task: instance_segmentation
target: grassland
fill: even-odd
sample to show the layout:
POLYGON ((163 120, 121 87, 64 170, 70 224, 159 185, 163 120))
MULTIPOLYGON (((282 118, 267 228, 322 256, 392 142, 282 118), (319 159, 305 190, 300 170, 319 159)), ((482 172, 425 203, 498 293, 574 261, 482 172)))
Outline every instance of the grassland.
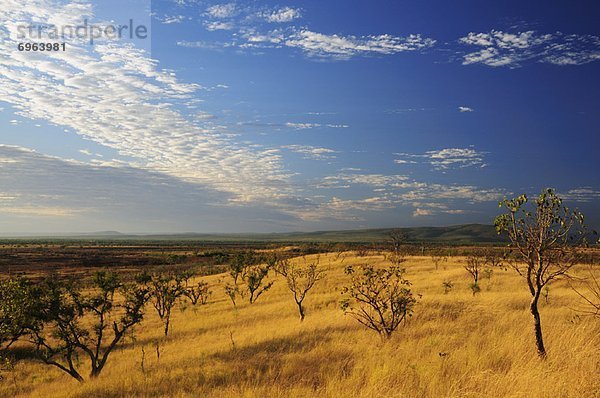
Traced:
POLYGON ((495 270, 491 280, 482 281, 482 292, 474 297, 468 287, 469 280, 458 256, 436 269, 429 257, 411 257, 405 264, 414 291, 422 296, 413 316, 390 340, 384 341, 339 310, 340 288, 347 281, 342 269, 349 264, 371 263, 385 265, 383 256, 356 257, 348 253, 338 258, 335 254, 321 255, 320 265, 327 273, 306 299, 307 316, 303 324, 299 320, 295 305, 283 279, 277 277, 274 287, 253 304, 240 303, 235 310, 222 290, 224 275, 214 275, 203 278, 211 283, 214 293, 208 305, 175 312, 172 321, 172 333, 166 338, 162 337, 160 321, 150 309, 145 320, 123 347, 114 353, 100 378, 82 385, 55 369, 32 361, 23 361, 0 382, 0 396, 65 397, 415 397, 600 397, 600 321, 580 315, 574 310, 580 304, 576 295, 564 281, 551 285, 548 300, 541 309, 548 354, 547 361, 538 360, 534 346, 528 294, 520 277, 511 271, 495 270), (446 295, 441 284, 447 280, 454 281, 454 288, 446 295))

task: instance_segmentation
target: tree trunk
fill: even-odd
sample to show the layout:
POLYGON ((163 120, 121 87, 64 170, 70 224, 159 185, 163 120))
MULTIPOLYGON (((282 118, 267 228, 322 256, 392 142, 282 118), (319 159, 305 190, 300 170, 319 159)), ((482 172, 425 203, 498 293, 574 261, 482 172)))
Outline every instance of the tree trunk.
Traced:
POLYGON ((536 294, 532 300, 530 308, 531 313, 534 319, 534 330, 536 342, 537 351, 540 358, 545 359, 546 357, 546 351, 544 346, 540 314, 538 308, 539 292, 536 292, 536 294))
POLYGON ((302 304, 302 302, 297 302, 298 307, 301 320, 301 323, 304 320, 305 316, 304 310, 302 304))
POLYGON ((170 319, 170 316, 169 316, 165 319, 165 323, 164 334, 166 336, 168 335, 170 319))

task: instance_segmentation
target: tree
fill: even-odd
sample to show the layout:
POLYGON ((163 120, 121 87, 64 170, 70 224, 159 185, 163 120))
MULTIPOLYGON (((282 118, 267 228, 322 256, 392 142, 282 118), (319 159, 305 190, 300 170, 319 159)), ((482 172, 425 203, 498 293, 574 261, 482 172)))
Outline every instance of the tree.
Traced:
POLYGON ((249 300, 250 304, 254 303, 258 298, 258 297, 271 288, 274 282, 266 282, 265 279, 269 274, 270 268, 268 265, 250 265, 252 266, 245 267, 242 275, 242 279, 249 293, 249 300))
POLYGON ((443 289, 444 287, 444 294, 448 294, 454 286, 454 285, 452 281, 444 281, 442 284, 443 289))
POLYGON ((158 315, 163 322, 164 326, 164 335, 167 336, 169 331, 171 313, 179 298, 185 294, 186 290, 184 286, 184 276, 180 274, 176 275, 172 274, 155 274, 150 278, 151 294, 151 302, 156 310, 158 315))
POLYGON ((35 312, 36 303, 33 299, 33 286, 29 281, 23 278, 12 278, 0 281, 0 354, 9 349, 17 340, 23 336, 30 330, 37 326, 37 320, 35 317, 35 312))
POLYGON ((193 285, 186 286, 184 294, 190 301, 194 307, 198 302, 202 305, 206 304, 212 292, 209 288, 209 284, 204 281, 200 281, 193 285))
POLYGON ((439 248, 438 250, 434 250, 431 254, 431 259, 435 266, 435 269, 438 270, 440 265, 438 264, 443 263, 448 261, 448 257, 445 255, 443 253, 439 248))
POLYGON ((503 267, 503 257, 498 251, 493 248, 490 248, 484 251, 484 261, 489 267, 494 268, 499 268, 503 267))
POLYGON ((239 294, 240 296, 240 291, 238 286, 233 284, 227 283, 226 282, 224 289, 226 294, 230 299, 234 307, 237 307, 236 299, 239 294))
POLYGON ((319 257, 315 261, 307 264, 305 257, 303 267, 291 263, 289 260, 282 260, 278 262, 275 271, 286 278, 287 284, 289 289, 293 294, 299 313, 301 322, 305 317, 305 310, 303 306, 303 302, 306 297, 307 293, 311 290, 315 283, 323 277, 323 273, 317 268, 319 263, 319 257))
POLYGON ((479 280, 480 274, 482 270, 484 262, 482 258, 473 255, 466 258, 466 263, 464 266, 465 270, 470 274, 473 279, 473 283, 470 286, 472 290, 474 295, 480 291, 479 284, 479 280))
POLYGON ((266 282, 266 279, 272 266, 277 262, 275 256, 267 257, 259 255, 252 252, 241 252, 236 255, 229 264, 230 272, 233 283, 227 283, 225 287, 225 292, 230 298, 234 306, 236 306, 236 297, 239 295, 243 297, 249 292, 249 300, 250 304, 254 303, 258 297, 271 288, 274 282, 266 282), (242 290, 241 284, 245 285, 242 290), (265 261, 267 264, 260 264, 265 261))
POLYGON ((341 306, 345 313, 351 316, 365 326, 375 331, 381 336, 390 338, 399 325, 408 317, 412 316, 414 306, 417 301, 410 289, 411 283, 403 277, 403 270, 394 266, 383 269, 378 269, 371 265, 363 265, 356 269, 352 266, 346 267, 345 272, 351 279, 350 285, 343 288, 341 293, 345 296, 341 302, 341 306))
POLYGON ((540 358, 546 358, 546 352, 543 337, 541 319, 538 307, 539 300, 544 288, 553 281, 565 276, 576 263, 580 254, 580 248, 586 244, 585 238, 584 215, 577 210, 571 210, 563 205, 562 199, 557 196, 554 190, 548 188, 535 199, 533 209, 527 210, 528 199, 525 194, 511 200, 504 199, 499 205, 508 211, 495 219, 495 226, 498 233, 506 233, 511 241, 510 246, 516 253, 520 261, 511 261, 510 266, 520 275, 524 277, 531 297, 530 310, 534 320, 534 331, 537 351, 540 358))
POLYGON ((406 234, 402 230, 398 229, 393 229, 389 235, 389 241, 390 249, 391 253, 389 257, 390 262, 395 266, 398 266, 402 263, 406 261, 407 254, 406 251, 406 245, 408 238, 406 234))
POLYGON ((47 279, 39 287, 36 297, 39 303, 37 316, 41 325, 30 331, 30 340, 35 346, 35 352, 38 358, 45 363, 59 368, 80 382, 85 381, 77 367, 80 354, 87 356, 90 362, 90 378, 97 378, 104 368, 111 353, 123 338, 127 332, 143 320, 144 306, 150 297, 147 287, 137 284, 123 284, 115 273, 99 272, 94 278, 92 288, 85 293, 77 286, 70 282, 47 279))

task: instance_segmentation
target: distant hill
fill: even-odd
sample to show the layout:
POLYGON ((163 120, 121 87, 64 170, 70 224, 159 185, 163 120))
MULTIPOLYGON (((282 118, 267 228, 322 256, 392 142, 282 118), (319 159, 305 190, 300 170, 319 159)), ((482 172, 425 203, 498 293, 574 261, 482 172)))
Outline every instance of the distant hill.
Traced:
MULTIPOLYGON (((327 231, 280 233, 209 234, 192 233, 178 234, 124 234, 114 231, 108 231, 85 234, 53 235, 39 236, 22 236, 26 240, 39 239, 88 240, 105 240, 124 241, 128 240, 161 241, 194 241, 217 242, 323 242, 366 243, 386 240, 394 229, 390 228, 378 229, 327 231)), ((458 244, 481 243, 499 243, 504 241, 503 237, 497 235, 493 226, 478 224, 461 225, 440 227, 425 227, 397 228, 406 234, 409 240, 413 242, 449 243, 458 244)))

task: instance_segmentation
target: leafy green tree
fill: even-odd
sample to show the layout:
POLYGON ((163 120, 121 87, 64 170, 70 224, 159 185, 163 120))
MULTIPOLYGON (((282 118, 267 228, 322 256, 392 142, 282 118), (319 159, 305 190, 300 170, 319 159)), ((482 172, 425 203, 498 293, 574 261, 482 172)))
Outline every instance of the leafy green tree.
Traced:
POLYGON ((56 367, 81 382, 85 381, 78 366, 81 354, 89 359, 90 378, 97 378, 104 368, 111 353, 122 340, 126 333, 143 320, 144 306, 149 298, 148 288, 141 284, 123 284, 115 273, 100 272, 95 275, 92 287, 84 291, 73 283, 54 279, 47 279, 39 287, 37 298, 39 304, 37 317, 42 325, 30 331, 30 339, 34 344, 37 357, 45 363, 56 367))
POLYGON ((403 270, 394 266, 383 269, 376 268, 372 265, 364 265, 355 269, 352 265, 345 268, 345 273, 351 278, 350 285, 343 288, 341 293, 345 296, 341 302, 341 306, 345 313, 351 316, 365 326, 375 331, 381 336, 389 338, 402 322, 412 315, 414 306, 417 301, 410 288, 411 283, 403 277, 403 270))
POLYGON ((498 205, 507 211, 495 219, 496 230, 500 233, 507 233, 511 247, 516 253, 517 261, 511 261, 510 266, 525 279, 531 297, 530 310, 534 320, 534 330, 537 352, 542 359, 546 357, 540 313, 538 307, 539 300, 544 288, 552 282, 567 275, 568 271, 577 263, 581 253, 581 248, 586 245, 586 233, 583 214, 577 210, 571 210, 563 205, 562 199, 558 197, 553 189, 546 189, 534 200, 532 208, 528 207, 529 200, 525 194, 511 200, 505 199, 498 205))
POLYGON ((36 303, 33 299, 34 295, 33 293, 34 289, 31 283, 27 280, 23 278, 11 278, 4 280, 0 280, 0 355, 7 350, 20 338, 25 335, 28 331, 37 327, 38 322, 35 316, 36 310, 36 303))

